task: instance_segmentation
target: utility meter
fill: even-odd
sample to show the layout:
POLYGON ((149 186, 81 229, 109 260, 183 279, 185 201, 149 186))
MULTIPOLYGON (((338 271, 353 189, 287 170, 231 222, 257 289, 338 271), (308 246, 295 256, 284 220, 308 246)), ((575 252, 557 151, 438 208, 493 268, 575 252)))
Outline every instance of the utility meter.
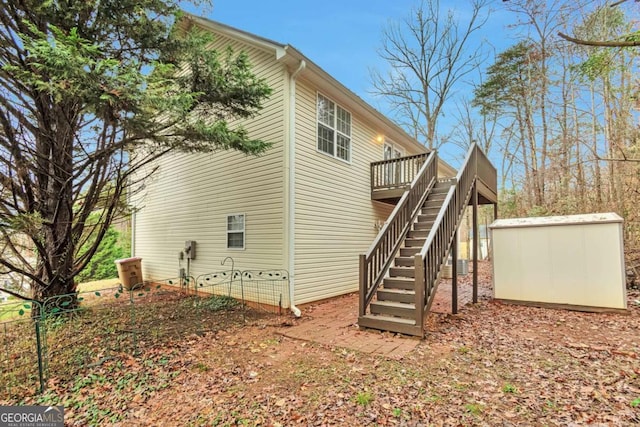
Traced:
POLYGON ((196 241, 185 241, 185 243, 184 252, 187 258, 193 260, 196 258, 196 241))

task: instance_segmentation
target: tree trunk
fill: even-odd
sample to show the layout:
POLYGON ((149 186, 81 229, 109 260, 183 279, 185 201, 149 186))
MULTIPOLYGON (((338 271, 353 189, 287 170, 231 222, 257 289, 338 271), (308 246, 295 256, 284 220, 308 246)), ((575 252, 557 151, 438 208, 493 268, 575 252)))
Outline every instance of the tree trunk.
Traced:
POLYGON ((602 206, 603 204, 602 181, 600 165, 600 161, 598 158, 598 127, 595 96, 595 87, 592 82, 590 90, 591 94, 591 115, 592 119, 591 128, 592 148, 594 155, 594 165, 593 169, 595 197, 595 206, 602 206))
POLYGON ((75 245, 77 238, 72 234, 73 213, 73 161, 73 154, 74 134, 70 126, 76 117, 77 105, 47 101, 42 103, 40 125, 42 129, 50 129, 49 133, 42 131, 36 144, 36 150, 40 153, 39 160, 38 191, 41 193, 39 199, 46 201, 39 206, 39 213, 42 219, 42 236, 44 247, 39 256, 36 274, 38 280, 32 282, 32 298, 45 304, 45 310, 49 313, 54 309, 63 311, 77 308, 77 297, 67 297, 65 305, 61 306, 62 300, 56 296, 76 293, 74 275, 75 245))

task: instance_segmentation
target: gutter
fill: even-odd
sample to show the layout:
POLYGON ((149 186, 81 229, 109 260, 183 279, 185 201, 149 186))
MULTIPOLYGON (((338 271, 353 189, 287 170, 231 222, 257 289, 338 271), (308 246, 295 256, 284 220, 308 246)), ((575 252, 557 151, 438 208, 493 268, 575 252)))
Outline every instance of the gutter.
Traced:
POLYGON ((296 143, 295 130, 295 123, 296 81, 297 77, 306 67, 306 61, 300 60, 298 67, 294 73, 289 76, 289 124, 288 128, 289 136, 289 145, 288 149, 289 163, 289 172, 288 177, 289 183, 288 206, 289 211, 288 222, 288 259, 289 281, 289 290, 290 308, 296 318, 301 316, 301 310, 295 306, 295 208, 295 147, 296 143))

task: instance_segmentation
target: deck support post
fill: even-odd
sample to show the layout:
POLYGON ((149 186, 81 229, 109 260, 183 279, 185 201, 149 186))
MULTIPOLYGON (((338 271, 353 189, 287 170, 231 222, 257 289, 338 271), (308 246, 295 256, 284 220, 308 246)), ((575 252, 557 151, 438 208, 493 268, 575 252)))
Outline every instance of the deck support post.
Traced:
POLYGON ((366 264, 366 258, 364 254, 360 254, 359 259, 359 316, 361 317, 366 314, 366 295, 368 290, 366 281, 367 277, 366 264))
POLYGON ((457 274, 458 276, 457 267, 457 258, 458 246, 457 242, 458 238, 458 234, 457 229, 454 233, 452 244, 451 254, 452 258, 452 287, 451 291, 452 297, 452 314, 457 314, 458 310, 458 299, 457 274))
POLYGON ((427 300, 427 289, 433 290, 431 286, 427 287, 425 281, 426 273, 424 264, 420 255, 418 254, 414 256, 415 286, 414 288, 415 292, 415 302, 414 304, 416 317, 415 320, 415 325, 421 333, 424 337, 424 321, 425 303, 427 300))
POLYGON ((473 187, 473 193, 472 195, 473 201, 473 248, 473 296, 472 300, 474 304, 478 302, 478 249, 479 245, 478 214, 478 200, 477 177, 473 187))

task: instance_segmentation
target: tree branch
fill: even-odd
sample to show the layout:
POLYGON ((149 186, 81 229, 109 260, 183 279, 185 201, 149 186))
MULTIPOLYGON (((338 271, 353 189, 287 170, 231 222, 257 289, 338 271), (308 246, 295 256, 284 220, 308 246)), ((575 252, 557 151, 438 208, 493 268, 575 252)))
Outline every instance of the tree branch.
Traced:
POLYGON ((570 42, 580 45, 599 47, 636 47, 640 46, 640 41, 602 41, 584 40, 571 37, 561 32, 558 32, 558 36, 570 42))

